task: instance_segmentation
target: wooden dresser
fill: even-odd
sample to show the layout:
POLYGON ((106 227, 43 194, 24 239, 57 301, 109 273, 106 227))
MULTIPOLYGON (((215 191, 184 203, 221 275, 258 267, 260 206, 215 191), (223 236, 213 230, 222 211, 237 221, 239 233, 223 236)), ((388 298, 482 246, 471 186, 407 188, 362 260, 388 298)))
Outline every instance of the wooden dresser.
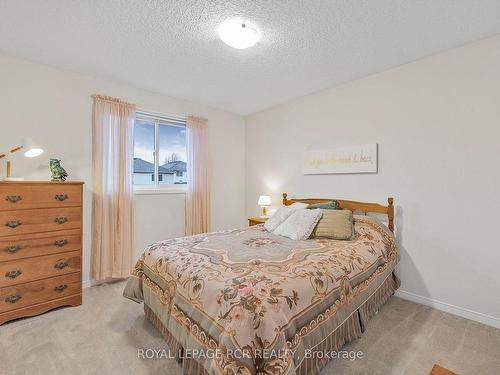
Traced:
POLYGON ((76 306, 82 304, 82 198, 83 182, 0 182, 0 325, 15 318, 37 315, 59 306, 69 305, 76 306))

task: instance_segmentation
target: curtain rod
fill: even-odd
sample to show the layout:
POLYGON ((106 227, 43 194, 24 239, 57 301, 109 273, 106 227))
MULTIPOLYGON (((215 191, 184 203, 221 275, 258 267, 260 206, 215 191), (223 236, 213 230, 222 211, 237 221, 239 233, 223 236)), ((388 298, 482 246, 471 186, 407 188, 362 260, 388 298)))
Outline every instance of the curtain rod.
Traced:
POLYGON ((187 115, 176 115, 168 114, 146 110, 138 107, 136 110, 137 113, 152 116, 156 116, 162 118, 176 120, 185 122, 189 116, 187 115))
MULTIPOLYGON (((185 122, 189 116, 193 115, 177 115, 167 114, 159 112, 155 112, 144 109, 136 106, 136 112, 140 114, 156 116, 168 119, 176 120, 185 122)), ((92 98, 110 102, 115 103, 120 103, 128 105, 134 105, 136 104, 129 103, 121 100, 121 99, 109 96, 102 95, 96 94, 91 95, 92 98)))
POLYGON ((108 102, 114 103, 118 103, 131 106, 135 106, 135 104, 129 103, 122 100, 118 98, 96 94, 94 94, 90 96, 94 99, 96 99, 108 102))

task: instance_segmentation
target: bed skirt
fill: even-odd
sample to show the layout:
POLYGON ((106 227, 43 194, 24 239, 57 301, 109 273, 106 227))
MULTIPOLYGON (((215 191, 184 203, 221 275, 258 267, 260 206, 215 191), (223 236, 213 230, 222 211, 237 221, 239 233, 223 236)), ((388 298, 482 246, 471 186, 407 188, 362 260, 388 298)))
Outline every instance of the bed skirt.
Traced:
MULTIPOLYGON (((323 340, 312 348, 316 351, 329 352, 338 351, 346 344, 356 339, 361 337, 367 326, 368 321, 376 314, 381 307, 394 293, 398 289, 400 282, 396 275, 392 272, 376 290, 355 310, 323 340)), ((145 316, 160 333, 165 340, 171 352, 182 367, 184 375, 204 375, 208 373, 202 364, 198 363, 195 359, 184 356, 184 349, 180 343, 176 340, 150 306, 145 302, 144 306, 145 316)), ((295 374, 300 375, 319 374, 322 369, 329 361, 328 357, 320 358, 308 357, 304 357, 300 360, 294 359, 295 365, 295 374)))

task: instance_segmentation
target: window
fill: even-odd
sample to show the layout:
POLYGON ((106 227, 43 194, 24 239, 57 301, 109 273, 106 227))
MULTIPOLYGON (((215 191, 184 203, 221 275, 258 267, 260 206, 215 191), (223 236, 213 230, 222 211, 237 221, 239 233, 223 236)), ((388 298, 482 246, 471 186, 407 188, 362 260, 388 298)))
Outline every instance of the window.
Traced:
POLYGON ((181 186, 187 184, 186 141, 186 124, 185 119, 167 117, 137 111, 134 127, 134 171, 133 182, 136 187, 159 188, 163 188, 171 186, 181 186))

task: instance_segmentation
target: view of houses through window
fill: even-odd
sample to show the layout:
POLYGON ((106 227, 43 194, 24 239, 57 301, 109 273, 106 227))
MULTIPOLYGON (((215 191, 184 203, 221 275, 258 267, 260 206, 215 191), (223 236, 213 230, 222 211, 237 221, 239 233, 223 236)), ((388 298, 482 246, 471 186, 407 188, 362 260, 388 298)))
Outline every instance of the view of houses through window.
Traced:
POLYGON ((138 112, 136 116, 134 127, 134 172, 133 181, 134 185, 142 186, 147 185, 151 187, 162 185, 180 185, 187 184, 186 155, 186 131, 185 120, 170 118, 138 112))

